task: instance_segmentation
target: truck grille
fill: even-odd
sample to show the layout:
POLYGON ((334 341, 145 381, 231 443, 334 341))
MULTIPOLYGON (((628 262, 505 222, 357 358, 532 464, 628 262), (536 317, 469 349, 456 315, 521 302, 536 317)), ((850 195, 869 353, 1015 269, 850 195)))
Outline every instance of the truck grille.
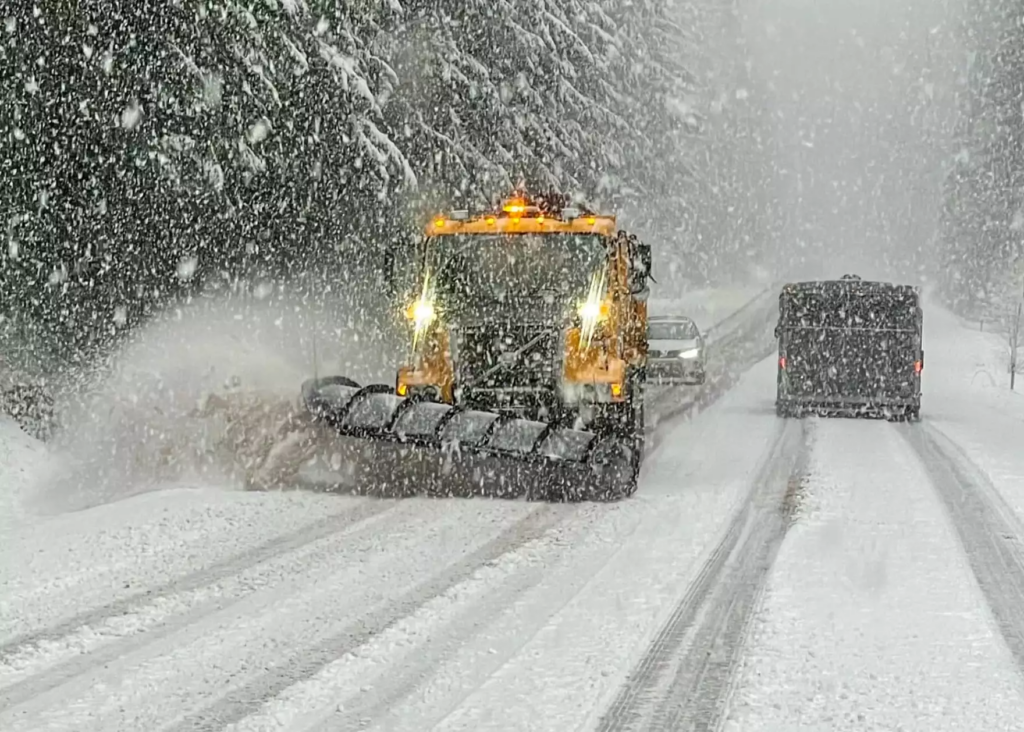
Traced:
POLYGON ((453 334, 456 386, 472 389, 554 389, 557 385, 558 368, 561 363, 560 344, 557 329, 549 325, 508 323, 462 327, 453 334))

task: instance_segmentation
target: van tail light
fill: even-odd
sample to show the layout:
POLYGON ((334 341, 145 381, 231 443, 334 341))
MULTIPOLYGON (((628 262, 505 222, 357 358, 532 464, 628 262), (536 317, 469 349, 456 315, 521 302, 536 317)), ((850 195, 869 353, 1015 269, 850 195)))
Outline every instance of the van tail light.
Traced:
POLYGON ((786 369, 787 365, 787 360, 785 356, 781 356, 779 359, 779 367, 784 370, 786 369))
POLYGON ((920 375, 923 370, 923 363, 920 359, 914 362, 914 368, 915 374, 920 375))

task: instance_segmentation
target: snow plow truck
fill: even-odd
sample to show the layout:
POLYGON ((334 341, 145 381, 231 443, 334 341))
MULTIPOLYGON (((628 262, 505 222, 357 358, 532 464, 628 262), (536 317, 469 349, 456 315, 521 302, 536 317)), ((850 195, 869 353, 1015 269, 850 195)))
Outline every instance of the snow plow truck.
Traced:
POLYGON ((396 256, 393 277, 396 312, 408 341, 407 355, 392 384, 362 386, 343 376, 310 378, 302 387, 302 401, 313 419, 349 445, 356 444, 364 480, 387 486, 388 492, 520 496, 550 500, 616 500, 634 493, 644 452, 644 390, 646 381, 648 281, 651 277, 651 249, 632 234, 617 229, 615 216, 596 213, 558 193, 535 197, 519 193, 484 212, 455 211, 433 218, 422 236, 396 256))

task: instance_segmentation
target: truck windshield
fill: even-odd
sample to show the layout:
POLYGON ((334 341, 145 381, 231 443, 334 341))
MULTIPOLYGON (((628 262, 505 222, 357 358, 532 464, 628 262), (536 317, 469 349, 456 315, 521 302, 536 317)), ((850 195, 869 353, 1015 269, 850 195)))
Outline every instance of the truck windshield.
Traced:
POLYGON ((872 283, 843 284, 837 283, 818 283, 814 286, 800 287, 785 290, 780 300, 780 328, 829 328, 851 330, 917 331, 920 327, 918 294, 910 287, 872 283))
POLYGON ((606 263, 605 248, 600 236, 587 234, 496 234, 492 235, 456 235, 433 237, 427 241, 426 266, 437 289, 437 298, 450 313, 502 305, 529 308, 532 303, 545 303, 550 306, 563 306, 573 299, 585 296, 592 278, 606 263))

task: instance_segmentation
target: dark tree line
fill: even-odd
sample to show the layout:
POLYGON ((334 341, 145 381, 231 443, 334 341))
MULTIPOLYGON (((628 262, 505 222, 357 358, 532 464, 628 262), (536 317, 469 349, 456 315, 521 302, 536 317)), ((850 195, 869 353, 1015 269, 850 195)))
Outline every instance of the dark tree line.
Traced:
POLYGON ((956 145, 947 180, 941 234, 944 279, 943 288, 947 300, 962 313, 974 315, 1000 301, 1016 301, 1024 281, 1024 6, 1017 0, 976 0, 968 16, 972 21, 964 28, 964 40, 967 52, 961 96, 961 116, 956 145))
POLYGON ((700 109, 700 83, 686 67, 699 45, 693 4, 661 0, 147 0, 41 0, 10 5, 0 36, 0 209, 6 243, 0 251, 0 313, 9 332, 30 323, 67 357, 108 345, 158 309, 197 290, 312 272, 340 281, 380 271, 388 252, 433 209, 484 202, 517 184, 574 191, 628 214, 629 223, 661 248, 686 250, 724 194, 722 185, 705 181, 723 137, 710 137, 700 109))

